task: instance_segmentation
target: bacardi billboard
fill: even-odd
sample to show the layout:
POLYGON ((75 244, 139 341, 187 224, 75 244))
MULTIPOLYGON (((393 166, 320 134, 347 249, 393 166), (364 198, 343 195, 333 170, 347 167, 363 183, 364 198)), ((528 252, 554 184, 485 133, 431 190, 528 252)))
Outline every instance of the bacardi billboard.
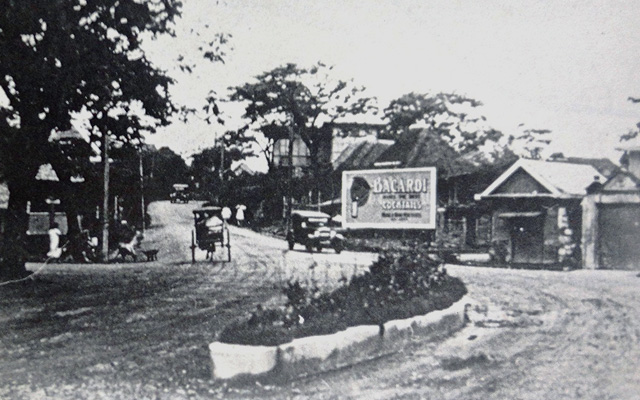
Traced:
POLYGON ((436 229, 436 167, 430 167, 426 168, 390 169, 372 170, 344 171, 342 177, 342 208, 343 226, 347 228, 412 229, 436 229))

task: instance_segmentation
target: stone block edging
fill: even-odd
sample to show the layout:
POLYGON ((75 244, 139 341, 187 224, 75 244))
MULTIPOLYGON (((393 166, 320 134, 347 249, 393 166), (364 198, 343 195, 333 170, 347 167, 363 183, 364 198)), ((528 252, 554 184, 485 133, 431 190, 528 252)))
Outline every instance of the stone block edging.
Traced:
POLYGON ((212 362, 212 375, 215 380, 270 378, 284 379, 313 374, 352 365, 400 350, 414 337, 428 338, 448 335, 462 328, 466 321, 466 309, 475 302, 467 295, 447 309, 405 319, 388 321, 382 327, 375 325, 364 325, 351 327, 337 333, 299 338, 278 346, 252 346, 214 342, 208 345, 212 362))

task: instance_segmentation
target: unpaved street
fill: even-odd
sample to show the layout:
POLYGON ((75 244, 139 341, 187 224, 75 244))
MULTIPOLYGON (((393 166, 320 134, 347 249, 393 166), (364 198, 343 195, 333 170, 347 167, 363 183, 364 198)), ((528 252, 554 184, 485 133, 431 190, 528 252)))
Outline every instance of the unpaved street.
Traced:
POLYGON ((450 273, 463 279, 478 304, 470 315, 472 322, 456 336, 430 344, 417 339, 404 352, 345 369, 280 385, 229 386, 211 382, 207 345, 227 322, 248 314, 259 303, 270 305, 282 303, 279 287, 287 278, 314 279, 325 286, 334 286, 342 275, 350 276, 371 262, 373 255, 325 250, 322 254, 309 254, 300 247, 288 252, 284 241, 259 235, 246 229, 232 228, 232 263, 206 262, 202 251, 197 264, 190 264, 190 234, 194 204, 173 204, 165 202, 152 204, 153 228, 146 232, 143 247, 160 249, 159 261, 100 265, 55 265, 42 269, 35 282, 0 287, 0 399, 148 398, 173 399, 192 398, 337 398, 527 399, 636 399, 640 390, 640 277, 629 271, 581 271, 567 272, 529 271, 449 266, 450 273))

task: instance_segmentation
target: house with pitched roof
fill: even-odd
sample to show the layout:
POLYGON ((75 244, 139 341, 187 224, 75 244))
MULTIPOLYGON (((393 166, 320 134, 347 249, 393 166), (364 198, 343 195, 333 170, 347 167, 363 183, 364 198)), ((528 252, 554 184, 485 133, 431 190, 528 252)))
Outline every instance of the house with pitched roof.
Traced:
POLYGON ((492 231, 492 246, 494 254, 506 262, 516 264, 552 264, 578 262, 580 258, 580 245, 583 222, 583 211, 581 203, 588 193, 586 188, 593 188, 594 181, 603 182, 609 178, 602 173, 611 173, 606 169, 600 171, 590 162, 576 163, 521 159, 511 166, 483 191, 475 196, 476 200, 486 205, 491 209, 492 231))
POLYGON ((617 149, 625 152, 623 158, 626 169, 619 170, 593 190, 584 199, 582 203, 583 214, 582 229, 582 237, 583 267, 590 269, 613 269, 640 270, 640 247, 637 242, 640 237, 640 143, 628 143, 617 149))

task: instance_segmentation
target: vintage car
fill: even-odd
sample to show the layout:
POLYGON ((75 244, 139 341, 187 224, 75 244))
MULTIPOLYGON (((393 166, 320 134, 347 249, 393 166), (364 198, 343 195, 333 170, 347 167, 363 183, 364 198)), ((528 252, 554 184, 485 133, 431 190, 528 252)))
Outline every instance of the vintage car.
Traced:
POLYGON ((324 248, 332 248, 339 254, 344 248, 344 236, 336 232, 336 230, 330 227, 330 215, 321 212, 301 210, 293 210, 291 216, 291 227, 287 234, 287 242, 291 251, 296 243, 304 245, 309 252, 315 250, 320 251, 324 248))
POLYGON ((170 203, 189 203, 189 194, 188 190, 189 186, 188 184, 174 184, 172 193, 170 195, 170 203))

